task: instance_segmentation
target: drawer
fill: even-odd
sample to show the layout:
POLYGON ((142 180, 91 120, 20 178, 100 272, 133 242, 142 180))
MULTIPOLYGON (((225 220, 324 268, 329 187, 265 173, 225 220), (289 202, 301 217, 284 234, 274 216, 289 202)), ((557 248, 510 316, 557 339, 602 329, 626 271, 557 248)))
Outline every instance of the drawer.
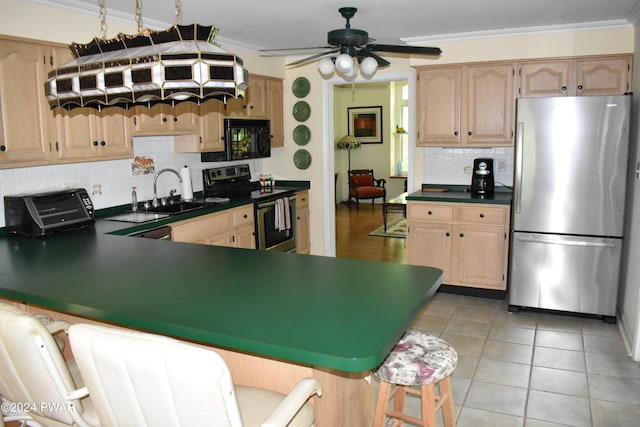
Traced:
POLYGON ((232 211, 232 223, 234 228, 243 226, 248 225, 253 225, 254 221, 254 209, 253 205, 249 205, 243 207, 237 208, 232 211))
POLYGON ((309 206, 309 192, 307 191, 296 192, 296 209, 304 208, 309 206))
POLYGON ((455 220, 456 222, 472 224, 480 224, 503 225, 506 223, 506 214, 507 210, 503 207, 498 207, 491 205, 466 205, 462 206, 456 206, 455 211, 455 220))
POLYGON ((407 205, 407 218, 410 220, 426 221, 445 222, 450 222, 453 217, 453 208, 451 205, 422 202, 409 202, 407 205))
POLYGON ((170 225, 172 232, 172 240, 184 242, 196 242, 208 237, 214 236, 227 231, 231 228, 230 215, 225 212, 221 212, 188 219, 190 220, 181 221, 170 225))

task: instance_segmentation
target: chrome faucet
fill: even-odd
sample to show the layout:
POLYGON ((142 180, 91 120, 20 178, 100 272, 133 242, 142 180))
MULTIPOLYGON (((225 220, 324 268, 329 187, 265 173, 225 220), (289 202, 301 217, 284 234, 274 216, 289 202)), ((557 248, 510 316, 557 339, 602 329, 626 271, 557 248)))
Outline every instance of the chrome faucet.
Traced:
POLYGON ((176 170, 169 168, 165 168, 160 170, 156 173, 154 177, 153 188, 153 192, 154 196, 153 199, 152 204, 154 208, 157 208, 159 205, 157 197, 157 180, 160 175, 165 172, 173 172, 178 178, 180 182, 181 183, 182 183, 182 179, 180 175, 176 170))

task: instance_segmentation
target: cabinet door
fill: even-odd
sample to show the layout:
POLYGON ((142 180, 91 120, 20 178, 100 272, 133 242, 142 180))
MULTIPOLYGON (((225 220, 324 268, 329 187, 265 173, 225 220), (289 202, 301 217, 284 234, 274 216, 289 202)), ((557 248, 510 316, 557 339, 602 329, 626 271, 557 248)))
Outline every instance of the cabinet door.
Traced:
POLYGON ((589 60, 580 60, 576 62, 577 80, 577 95, 619 95, 629 91, 630 87, 631 63, 630 58, 608 58, 589 60))
POLYGON ((223 116, 224 104, 217 100, 213 99, 203 102, 200 106, 200 144, 199 151, 204 152, 215 152, 224 150, 223 129, 223 116))
POLYGON ((463 123, 462 129, 465 133, 466 143, 470 145, 512 145, 512 113, 514 105, 513 88, 514 66, 510 64, 500 64, 499 65, 469 66, 467 71, 466 89, 462 104, 468 110, 461 116, 467 121, 463 123))
POLYGON ((408 221, 407 244, 408 251, 407 258, 409 264, 435 267, 443 270, 444 274, 443 283, 450 283, 451 273, 451 247, 452 238, 451 236, 452 226, 447 224, 433 224, 425 222, 415 221, 408 221))
POLYGON ((241 248, 250 249, 256 249, 256 241, 255 236, 254 229, 253 225, 238 228, 234 231, 233 242, 233 246, 241 248))
POLYGON ((309 209, 308 207, 296 208, 296 253, 309 254, 310 252, 310 232, 309 209))
POLYGON ((519 86, 519 95, 522 97, 566 96, 570 94, 569 87, 570 83, 569 78, 571 70, 571 61, 565 60, 561 61, 524 63, 520 65, 519 70, 520 85, 519 86))
POLYGON ((169 122, 169 130, 174 133, 199 133, 199 120, 198 115, 199 109, 198 105, 189 101, 178 103, 173 107, 166 105, 166 109, 165 116, 169 122))
POLYGON ((59 139, 58 144, 58 155, 60 159, 70 160, 87 159, 97 156, 99 144, 101 139, 98 133, 97 125, 95 115, 95 109, 86 108, 76 108, 70 111, 60 108, 55 108, 54 113, 57 123, 59 139))
POLYGON ((166 109, 166 105, 160 104, 156 104, 149 108, 142 105, 135 106, 133 109, 134 119, 134 132, 141 134, 150 134, 166 132, 168 128, 166 124, 168 119, 166 109))
POLYGON ((47 76, 47 72, 53 62, 51 48, 37 44, 8 39, 0 39, 0 167, 6 167, 25 162, 43 163, 52 158, 52 149, 55 135, 49 134, 52 117, 44 93, 44 86, 47 76))
POLYGON ((271 147, 283 147, 284 145, 283 105, 283 89, 282 80, 278 79, 268 79, 268 115, 270 120, 271 140, 271 147))
POLYGON ((466 225, 454 225, 452 254, 452 275, 451 279, 453 283, 468 286, 502 290, 506 289, 505 269, 506 233, 504 227, 497 227, 466 225))
POLYGON ((112 159, 133 157, 132 132, 131 110, 127 110, 117 107, 109 107, 95 113, 98 122, 100 139, 99 140, 99 153, 101 157, 107 157, 112 159))
POLYGON ((418 72, 417 93, 417 146, 460 144, 460 114, 461 68, 456 68, 444 68, 422 69, 418 72))

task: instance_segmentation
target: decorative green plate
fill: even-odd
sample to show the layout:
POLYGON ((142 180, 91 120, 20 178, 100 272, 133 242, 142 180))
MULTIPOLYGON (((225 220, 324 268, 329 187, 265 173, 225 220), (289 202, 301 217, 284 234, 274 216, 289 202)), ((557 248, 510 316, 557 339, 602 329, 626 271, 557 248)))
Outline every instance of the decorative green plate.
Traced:
POLYGON ((292 86, 292 90, 294 95, 299 98, 302 98, 308 95, 310 90, 310 83, 308 79, 304 77, 299 77, 294 80, 292 86))
POLYGON ((309 118, 311 113, 311 109, 309 105, 306 101, 299 101, 294 104, 292 112, 295 119, 300 122, 304 122, 309 118))
POLYGON ((294 158, 293 158, 295 166, 299 169, 306 169, 310 166, 311 162, 311 156, 309 152, 305 149, 298 149, 294 154, 294 158))
POLYGON ((306 145, 310 141, 311 135, 310 129, 305 125, 299 125, 294 128, 293 132, 293 136, 294 142, 298 145, 306 145))

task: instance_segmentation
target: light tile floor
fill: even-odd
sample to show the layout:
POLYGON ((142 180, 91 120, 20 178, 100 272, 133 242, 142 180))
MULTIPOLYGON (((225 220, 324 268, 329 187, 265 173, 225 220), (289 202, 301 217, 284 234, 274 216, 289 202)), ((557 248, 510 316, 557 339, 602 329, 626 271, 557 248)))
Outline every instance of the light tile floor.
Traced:
MULTIPOLYGON (((453 345, 460 357, 452 378, 457 427, 479 427, 518 426, 523 427, 583 426, 606 427, 640 425, 640 366, 627 356, 617 325, 606 324, 598 319, 572 317, 532 311, 508 314, 506 301, 438 293, 419 315, 412 327, 427 331, 441 337, 453 345)), ((408 411, 419 417, 418 400, 408 401, 408 411)))

